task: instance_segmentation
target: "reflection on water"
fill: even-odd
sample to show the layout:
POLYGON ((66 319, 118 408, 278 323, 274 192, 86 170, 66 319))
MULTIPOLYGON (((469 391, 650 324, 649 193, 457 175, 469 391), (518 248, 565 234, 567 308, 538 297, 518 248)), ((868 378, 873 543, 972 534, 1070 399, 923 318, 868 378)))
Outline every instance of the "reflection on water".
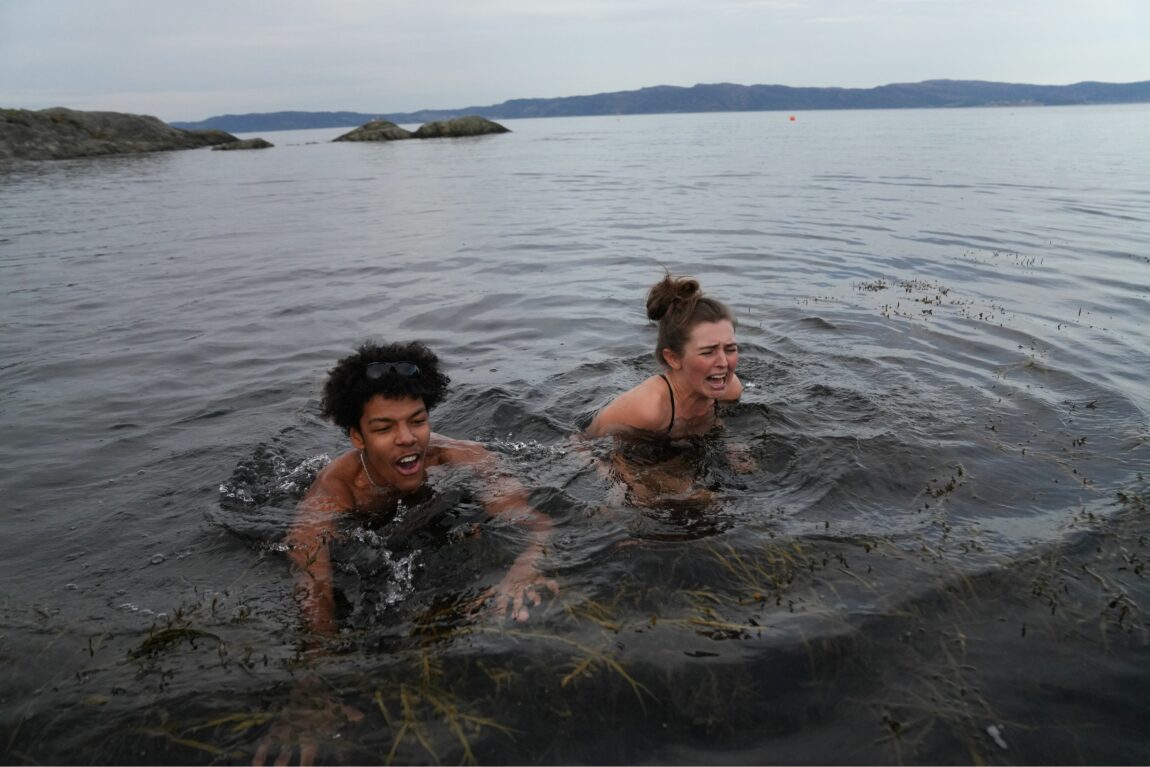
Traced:
POLYGON ((1141 154, 1144 109, 834 113, 779 127, 768 114, 525 121, 497 141, 385 147, 278 142, 274 155, 183 154, 2 169, 3 358, 5 535, 11 595, 2 603, 7 762, 245 762, 308 677, 365 717, 323 741, 323 759, 343 763, 649 763, 1142 762, 1146 751, 1148 425, 1146 180, 1128 170, 1141 154), (317 385, 332 362, 363 338, 425 340, 446 362, 454 389, 432 416, 437 432, 486 443, 556 524, 544 564, 563 589, 519 625, 471 609, 522 548, 522 530, 485 516, 467 471, 444 471, 395 515, 347 517, 335 548, 343 634, 325 658, 304 658, 283 539, 302 491, 347 439, 318 419, 317 385), (577 439, 597 408, 654 372, 640 300, 663 266, 695 275, 738 314, 744 399, 723 411, 721 430, 674 446, 577 439))

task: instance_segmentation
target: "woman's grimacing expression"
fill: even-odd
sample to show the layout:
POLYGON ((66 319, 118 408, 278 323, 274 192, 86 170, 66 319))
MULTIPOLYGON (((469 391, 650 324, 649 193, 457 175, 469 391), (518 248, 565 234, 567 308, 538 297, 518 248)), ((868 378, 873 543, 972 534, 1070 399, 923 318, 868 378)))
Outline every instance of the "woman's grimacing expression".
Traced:
POLYGON ((726 319, 715 322, 702 322, 693 327, 681 356, 668 349, 663 350, 664 358, 673 370, 681 372, 688 387, 704 397, 715 399, 722 399, 738 362, 738 351, 733 324, 726 319))

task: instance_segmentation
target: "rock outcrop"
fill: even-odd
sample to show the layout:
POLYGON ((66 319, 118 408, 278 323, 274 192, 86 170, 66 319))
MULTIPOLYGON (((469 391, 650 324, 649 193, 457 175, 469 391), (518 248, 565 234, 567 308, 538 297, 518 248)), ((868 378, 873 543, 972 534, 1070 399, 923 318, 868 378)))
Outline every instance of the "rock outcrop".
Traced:
POLYGON ((418 138, 460 137, 511 132, 508 128, 480 116, 472 115, 446 120, 426 123, 414 132, 413 137, 418 138))
POLYGON ((84 112, 61 108, 54 108, 38 111, 0 109, 0 159, 48 160, 101 155, 163 151, 194 148, 235 140, 235 136, 219 131, 189 131, 170 127, 156 117, 112 112, 84 112))
POLYGON ((392 141, 412 138, 419 139, 472 136, 511 132, 506 127, 479 116, 472 115, 447 120, 426 123, 414 132, 408 131, 389 121, 383 120, 373 120, 333 140, 335 141, 392 141))
POLYGON ((388 141, 408 139, 412 137, 412 133, 389 121, 383 120, 373 120, 333 140, 337 142, 342 141, 388 141))
POLYGON ((228 150, 246 150, 271 148, 275 145, 261 138, 252 138, 250 139, 238 140, 216 145, 212 147, 213 151, 228 150))

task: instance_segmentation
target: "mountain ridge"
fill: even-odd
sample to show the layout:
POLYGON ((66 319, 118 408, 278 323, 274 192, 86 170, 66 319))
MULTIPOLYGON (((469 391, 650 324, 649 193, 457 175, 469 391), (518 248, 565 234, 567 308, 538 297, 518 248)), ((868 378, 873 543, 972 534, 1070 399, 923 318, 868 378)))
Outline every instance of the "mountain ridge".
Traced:
POLYGON ((1039 106, 1141 103, 1150 102, 1150 81, 1112 83, 1085 81, 1068 85, 1040 85, 973 80, 934 79, 912 83, 893 83, 872 88, 808 87, 716 83, 687 86, 656 85, 633 90, 550 98, 516 98, 493 105, 396 113, 328 112, 290 111, 220 115, 196 122, 170 122, 171 126, 184 129, 216 129, 231 132, 248 132, 356 126, 378 118, 397 123, 419 123, 475 114, 490 119, 516 119, 546 117, 673 113, 850 109, 880 109, 1039 106))

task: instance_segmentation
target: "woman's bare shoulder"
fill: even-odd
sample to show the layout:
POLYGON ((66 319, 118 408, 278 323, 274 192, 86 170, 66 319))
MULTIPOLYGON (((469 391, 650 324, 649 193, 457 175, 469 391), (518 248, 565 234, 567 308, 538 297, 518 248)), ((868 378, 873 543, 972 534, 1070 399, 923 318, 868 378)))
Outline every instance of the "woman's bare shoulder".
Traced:
POLYGON ((740 399, 744 387, 742 382, 738 375, 732 372, 729 396, 723 398, 723 402, 733 402, 740 399))
POLYGON ((666 428, 670 417, 670 408, 666 383, 657 375, 649 378, 616 398, 598 413, 587 430, 587 436, 598 437, 630 431, 655 432, 666 428))

